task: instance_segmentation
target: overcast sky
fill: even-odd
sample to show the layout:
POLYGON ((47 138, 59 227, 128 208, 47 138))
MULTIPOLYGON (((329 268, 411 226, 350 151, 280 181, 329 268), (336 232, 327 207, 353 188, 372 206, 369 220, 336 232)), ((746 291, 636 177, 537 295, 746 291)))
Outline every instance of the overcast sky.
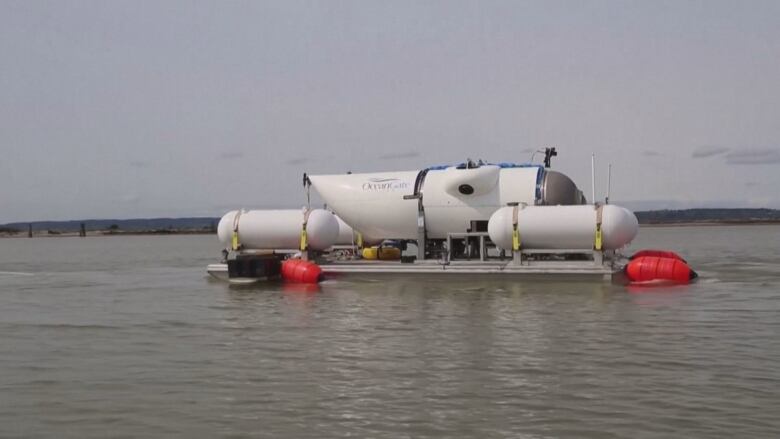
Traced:
POLYGON ((0 223, 25 220, 217 215, 236 207, 294 207, 306 202, 300 175, 351 171, 408 170, 477 157, 492 161, 528 161, 534 149, 556 145, 560 155, 552 164, 590 193, 590 153, 596 153, 602 197, 607 163, 613 163, 613 201, 635 207, 780 206, 780 1, 508 2, 364 1, 342 2, 8 1, 0 1, 0 223))

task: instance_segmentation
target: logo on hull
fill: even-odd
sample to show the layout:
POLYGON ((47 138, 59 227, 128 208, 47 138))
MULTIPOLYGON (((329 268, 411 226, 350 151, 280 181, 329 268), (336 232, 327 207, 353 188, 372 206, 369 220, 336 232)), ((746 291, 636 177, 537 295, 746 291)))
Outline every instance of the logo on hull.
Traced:
POLYGON ((365 191, 371 191, 375 192, 400 190, 409 188, 410 184, 397 178, 369 178, 366 182, 362 184, 362 189, 365 191))

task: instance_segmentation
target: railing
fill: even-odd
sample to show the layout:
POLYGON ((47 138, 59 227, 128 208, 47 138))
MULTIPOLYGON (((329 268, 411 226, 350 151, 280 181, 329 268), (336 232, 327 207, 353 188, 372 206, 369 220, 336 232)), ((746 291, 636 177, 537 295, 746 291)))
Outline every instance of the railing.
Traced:
MULTIPOLYGON (((604 252, 590 248, 586 249, 534 249, 522 248, 510 253, 515 264, 523 265, 528 260, 527 256, 541 254, 559 255, 576 254, 591 255, 595 265, 602 265, 604 261, 604 252)), ((448 233, 447 238, 447 247, 445 263, 449 263, 452 259, 452 243, 453 239, 462 239, 466 241, 467 253, 470 253, 468 238, 474 237, 479 238, 479 261, 485 261, 487 257, 486 237, 490 237, 487 232, 459 232, 455 233, 448 233)))
POLYGON ((451 259, 452 245, 452 239, 463 239, 467 241, 471 237, 479 237, 479 253, 480 261, 485 261, 486 257, 486 253, 485 238, 490 235, 486 232, 460 232, 458 233, 448 233, 447 240, 447 256, 446 260, 448 263, 451 259))

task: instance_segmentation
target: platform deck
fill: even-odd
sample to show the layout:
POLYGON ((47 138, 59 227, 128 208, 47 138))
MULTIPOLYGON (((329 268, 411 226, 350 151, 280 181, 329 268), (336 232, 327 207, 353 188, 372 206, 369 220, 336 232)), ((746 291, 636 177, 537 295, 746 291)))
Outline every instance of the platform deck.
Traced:
POLYGON ((521 265, 510 260, 498 261, 452 261, 445 263, 433 260, 421 262, 403 263, 396 261, 376 261, 357 260, 353 261, 332 261, 319 263, 325 273, 353 274, 446 274, 450 275, 463 274, 520 275, 524 274, 533 275, 590 275, 611 277, 617 270, 608 262, 604 264, 596 264, 592 261, 526 261, 521 265))
MULTIPOLYGON (((326 275, 349 276, 353 275, 374 276, 422 275, 439 277, 444 276, 448 277, 462 275, 481 276, 556 277, 578 277, 599 278, 605 280, 610 280, 614 274, 620 271, 607 262, 601 265, 596 264, 592 261, 526 261, 522 266, 511 261, 452 261, 446 264, 433 260, 421 262, 403 263, 396 261, 381 261, 352 260, 348 261, 317 261, 326 275)), ((227 281, 227 264, 209 264, 208 269, 210 275, 227 281)))

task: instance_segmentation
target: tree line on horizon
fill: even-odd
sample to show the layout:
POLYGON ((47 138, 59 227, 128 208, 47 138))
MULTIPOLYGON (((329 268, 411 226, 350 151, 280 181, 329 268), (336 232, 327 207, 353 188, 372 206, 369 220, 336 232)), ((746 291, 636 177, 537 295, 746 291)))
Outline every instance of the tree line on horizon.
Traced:
POLYGON ((26 233, 31 226, 33 232, 48 232, 54 234, 58 233, 79 232, 83 223, 87 231, 100 231, 117 233, 121 231, 127 232, 158 231, 174 230, 179 231, 215 231, 219 218, 213 217, 185 217, 183 218, 160 218, 138 219, 73 220, 63 221, 48 221, 16 222, 0 225, 0 233, 11 234, 26 233))
MULTIPOLYGON (((45 232, 56 233, 79 232, 82 223, 87 231, 129 232, 174 230, 179 231, 215 231, 219 221, 219 217, 184 217, 178 218, 120 219, 51 221, 17 222, 0 225, 0 234, 16 234, 26 232, 32 227, 33 232, 45 232)), ((639 224, 664 224, 706 222, 780 222, 780 210, 764 208, 697 208, 693 209, 635 211, 639 224)))

